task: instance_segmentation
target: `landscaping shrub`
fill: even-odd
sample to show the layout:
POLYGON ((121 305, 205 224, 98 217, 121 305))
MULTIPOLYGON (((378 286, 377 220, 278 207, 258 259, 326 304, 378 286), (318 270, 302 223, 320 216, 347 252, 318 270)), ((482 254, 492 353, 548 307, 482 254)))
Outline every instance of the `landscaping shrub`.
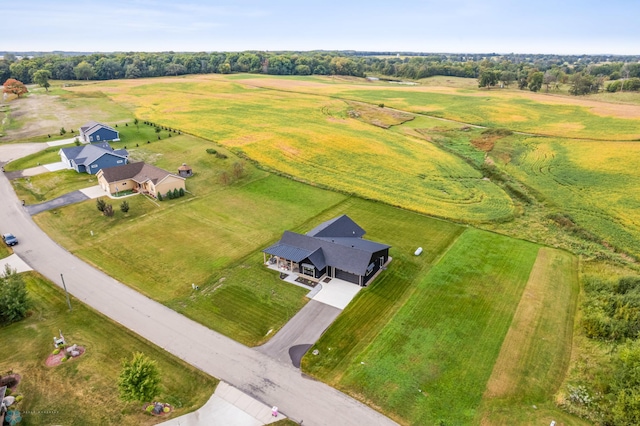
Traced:
POLYGON ((169 413, 170 411, 170 407, 165 406, 164 408, 163 406, 163 412, 165 413, 169 413))
POLYGON ((129 210, 129 205, 127 201, 126 200, 122 202, 120 206, 120 210, 124 213, 127 213, 129 210))
POLYGON ((114 215, 113 206, 110 204, 106 204, 104 208, 103 215, 108 217, 112 217, 114 215))
POLYGON ((173 199, 173 193, 172 191, 168 191, 166 194, 166 198, 169 199, 173 199))
POLYGON ((146 408, 145 410, 147 413, 151 413, 152 412, 154 407, 153 404, 149 404, 146 408))
POLYGON ((227 159, 228 157, 227 155, 223 153, 217 152, 216 155, 217 158, 222 159, 227 159))
POLYGON ((157 196, 158 201, 163 201, 163 197, 161 193, 158 193, 157 196))
POLYGON ((172 193, 173 198, 176 199, 174 198, 179 198, 180 196, 177 188, 174 188, 173 192, 172 193))
POLYGON ((57 348, 51 353, 54 355, 56 355, 60 353, 60 349, 58 348, 57 348))
POLYGON ((207 148, 206 151, 209 154, 213 154, 213 155, 217 154, 217 150, 211 148, 207 148))
POLYGON ((180 188, 179 191, 179 196, 182 197, 185 195, 185 192, 183 188, 180 188))
POLYGON ((100 198, 96 200, 96 207, 98 211, 103 212, 104 212, 105 206, 106 206, 106 202, 102 199, 100 198))
POLYGON ((66 131, 64 127, 61 127, 60 130, 60 135, 62 135, 66 134, 66 131))
POLYGON ((15 402, 17 403, 23 400, 24 396, 23 395, 19 395, 15 397, 15 402))

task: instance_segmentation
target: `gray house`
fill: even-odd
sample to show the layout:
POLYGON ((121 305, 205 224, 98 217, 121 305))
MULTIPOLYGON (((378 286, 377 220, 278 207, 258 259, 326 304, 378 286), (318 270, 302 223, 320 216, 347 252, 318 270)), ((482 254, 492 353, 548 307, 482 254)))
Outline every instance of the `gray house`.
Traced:
POLYGON ((389 261, 389 245, 363 239, 365 231, 346 215, 342 215, 321 224, 304 235, 289 231, 285 231, 280 241, 264 250, 265 256, 269 253, 271 262, 277 262, 280 267, 316 279, 321 279, 326 276, 343 280, 362 286, 366 286, 374 275, 389 261))
POLYGON ((84 145, 61 149, 59 153, 61 160, 68 169, 73 169, 80 173, 95 174, 103 168, 111 167, 128 164, 128 152, 123 149, 114 151, 106 141, 105 143, 84 145))
POLYGON ((104 124, 99 123, 94 121, 91 121, 80 128, 80 136, 81 140, 87 143, 92 143, 108 141, 119 141, 119 132, 116 130, 104 124))

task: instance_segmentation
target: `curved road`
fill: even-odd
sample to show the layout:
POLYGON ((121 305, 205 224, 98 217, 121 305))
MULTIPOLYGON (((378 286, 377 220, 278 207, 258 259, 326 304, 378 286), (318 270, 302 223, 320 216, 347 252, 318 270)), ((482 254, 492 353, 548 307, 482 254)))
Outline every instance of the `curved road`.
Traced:
MULTIPOLYGON (((7 178, 4 174, 0 179, 0 204, 1 232, 15 232, 21 243, 14 247, 16 253, 35 270, 61 287, 60 273, 63 273, 68 292, 83 302, 190 364, 229 383, 266 404, 278 406, 285 415, 306 425, 392 425, 396 423, 346 395, 320 382, 306 378, 288 362, 279 362, 253 349, 249 348, 207 328, 142 295, 75 257, 53 241, 35 224, 16 196, 7 178)), ((22 147, 7 145, 0 147, 0 162, 5 162, 30 152, 36 152, 39 144, 22 147), (16 149, 25 151, 15 155, 16 149)))

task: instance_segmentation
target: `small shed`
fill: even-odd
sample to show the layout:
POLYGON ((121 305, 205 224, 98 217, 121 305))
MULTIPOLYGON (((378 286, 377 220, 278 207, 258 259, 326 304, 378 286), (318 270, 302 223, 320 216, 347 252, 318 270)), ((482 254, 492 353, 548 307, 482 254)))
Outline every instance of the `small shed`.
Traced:
POLYGON ((191 177, 193 174, 192 168, 185 163, 183 163, 178 169, 178 175, 181 177, 191 177))

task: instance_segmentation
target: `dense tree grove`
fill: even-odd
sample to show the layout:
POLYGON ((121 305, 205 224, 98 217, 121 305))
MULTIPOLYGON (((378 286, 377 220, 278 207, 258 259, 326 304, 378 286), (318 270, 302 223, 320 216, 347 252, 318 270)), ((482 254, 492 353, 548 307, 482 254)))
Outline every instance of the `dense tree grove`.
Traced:
POLYGON ((629 79, 640 78, 640 57, 594 55, 572 56, 552 55, 442 54, 340 51, 278 52, 244 51, 246 52, 178 53, 172 52, 150 53, 138 52, 78 54, 48 54, 26 53, 20 56, 5 52, 0 63, 0 83, 12 77, 26 84, 35 83, 38 70, 46 70, 54 80, 101 80, 152 77, 171 75, 242 72, 281 75, 336 75, 357 76, 374 75, 387 78, 418 79, 434 76, 446 76, 478 78, 480 87, 489 87, 499 84, 508 86, 515 81, 522 90, 551 90, 561 83, 571 83, 571 93, 578 95, 603 90, 639 90, 635 84, 626 84, 629 79), (615 81, 604 88, 605 80, 615 81))

